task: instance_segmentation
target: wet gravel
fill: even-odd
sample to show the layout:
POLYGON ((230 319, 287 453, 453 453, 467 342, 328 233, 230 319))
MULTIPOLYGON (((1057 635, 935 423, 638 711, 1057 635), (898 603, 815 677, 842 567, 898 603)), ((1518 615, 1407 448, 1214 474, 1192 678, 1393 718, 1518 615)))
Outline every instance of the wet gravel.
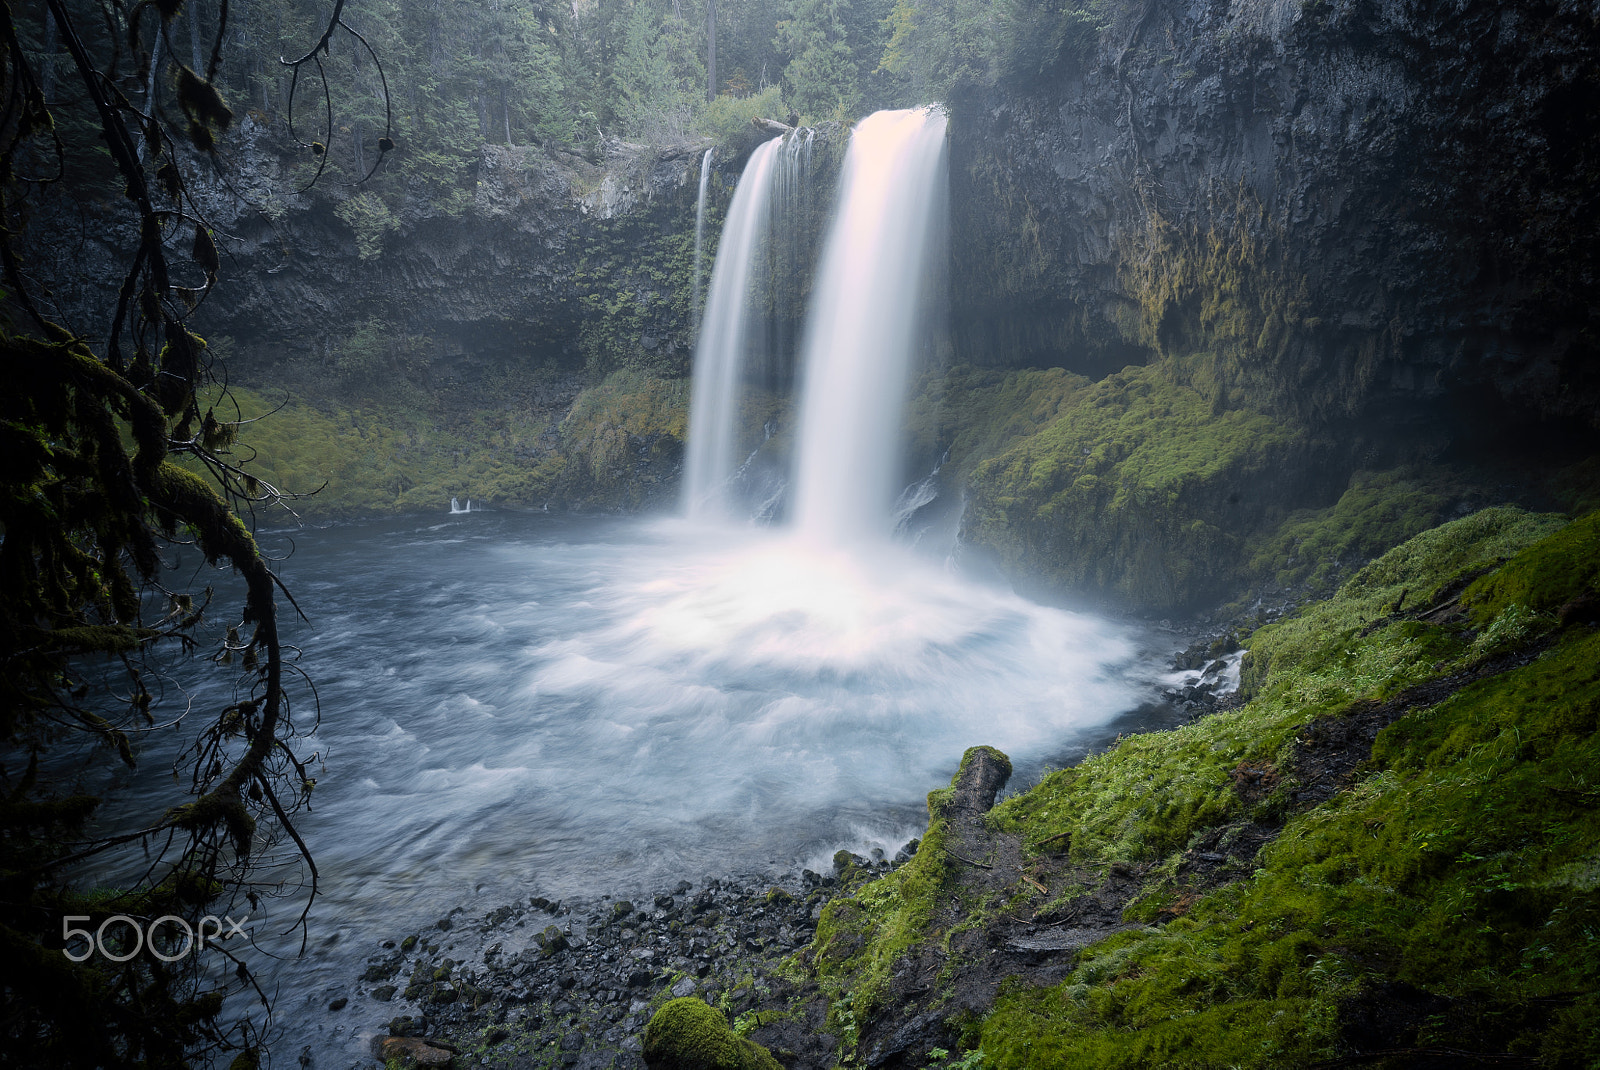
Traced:
MULTIPOLYGON (((641 1033, 656 1008, 673 997, 698 996, 748 1028, 759 1024, 778 1054, 821 1056, 837 1043, 822 1030, 826 1007, 782 976, 781 961, 810 942, 825 902, 845 890, 837 877, 808 871, 779 880, 752 875, 682 883, 648 898, 551 902, 541 898, 505 905, 479 917, 457 910, 427 931, 384 938, 367 960, 364 972, 329 1002, 360 1018, 352 1026, 378 1044, 386 1036, 421 1038, 454 1052, 453 1066, 518 1070, 547 1067, 642 1068, 641 1033), (817 1050, 805 1053, 784 1048, 785 1043, 817 1050)), ((848 856, 851 887, 889 872, 896 862, 848 856)), ((301 1057, 302 1066, 335 1066, 306 1051, 301 1057)))

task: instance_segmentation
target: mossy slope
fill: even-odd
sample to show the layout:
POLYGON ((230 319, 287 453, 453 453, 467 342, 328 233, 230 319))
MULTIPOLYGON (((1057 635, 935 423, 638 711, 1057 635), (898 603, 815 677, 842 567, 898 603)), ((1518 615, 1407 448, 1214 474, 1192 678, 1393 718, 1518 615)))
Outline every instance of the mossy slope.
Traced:
POLYGON ((1355 463, 1350 444, 1312 431, 1309 424, 1215 396, 1213 358, 1203 354, 1125 368, 1096 382, 1059 368, 1011 370, 960 366, 927 375, 914 388, 907 420, 919 471, 946 456, 945 485, 965 488, 964 540, 994 551, 1010 573, 1030 585, 1142 612, 1177 613, 1231 597, 1239 607, 1290 590, 1300 597, 1329 594, 1356 569, 1415 534, 1493 501, 1493 479, 1417 461, 1372 470, 1355 463))
MULTIPOLYGON (((1595 591, 1598 513, 1572 523, 1500 507, 1426 531, 1363 569, 1332 598, 1250 637, 1250 702, 1177 730, 1133 737, 997 806, 987 819, 994 835, 1022 838, 1026 871, 987 923, 1056 925, 1086 899, 1083 874, 1137 874, 1141 888, 1126 900, 1123 930, 1086 948, 1056 984, 1007 986, 984 1015, 964 1019, 964 1042, 986 1066, 1007 1067, 1281 1066, 1380 1051, 1447 1047, 1547 1066, 1593 1067, 1600 1040, 1600 704, 1600 633, 1577 614, 1554 612, 1595 591)), ((823 976, 873 977, 877 962, 936 936, 905 925, 905 878, 897 874, 844 900, 859 938, 849 959, 819 968, 823 976)), ((818 960, 841 927, 819 929, 818 960)), ((1401 1054, 1369 1065, 1410 1065, 1401 1054)))
POLYGON ((686 381, 658 379, 633 371, 619 371, 579 394, 568 410, 509 407, 456 413, 384 398, 339 404, 313 404, 292 395, 281 403, 260 392, 236 387, 215 408, 219 421, 244 420, 233 454, 255 477, 283 491, 310 495, 291 503, 298 515, 313 520, 445 509, 453 497, 481 504, 538 508, 552 501, 556 507, 605 510, 641 507, 670 495, 688 416, 686 381))
POLYGON ((1041 566, 1066 587, 1146 607, 1175 608, 1213 591, 1214 577, 1239 555, 1242 533, 1269 505, 1274 477, 1308 448, 1306 432, 1264 414, 1240 409, 1217 413, 1202 396, 1155 367, 1129 367, 1087 387, 1050 422, 974 470, 968 532, 1015 567, 1041 566))

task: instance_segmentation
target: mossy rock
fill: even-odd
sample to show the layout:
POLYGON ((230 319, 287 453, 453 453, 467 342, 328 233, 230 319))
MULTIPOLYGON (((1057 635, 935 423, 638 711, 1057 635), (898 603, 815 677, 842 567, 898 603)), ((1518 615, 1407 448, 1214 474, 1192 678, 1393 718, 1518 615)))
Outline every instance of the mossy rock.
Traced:
POLYGON ((734 1033, 722 1013, 695 996, 670 1000, 658 1010, 646 1027, 643 1040, 643 1057, 650 1070, 781 1070, 781 1066, 765 1048, 734 1033))

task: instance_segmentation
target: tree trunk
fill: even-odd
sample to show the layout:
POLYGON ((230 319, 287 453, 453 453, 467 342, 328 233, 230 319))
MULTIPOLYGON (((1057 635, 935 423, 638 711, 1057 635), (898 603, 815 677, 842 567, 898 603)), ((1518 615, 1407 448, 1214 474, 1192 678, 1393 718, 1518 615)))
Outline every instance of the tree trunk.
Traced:
POLYGON ((186 11, 188 31, 191 48, 191 69, 203 77, 204 73, 202 66, 202 47, 198 22, 197 10, 198 4, 190 2, 184 5, 186 11))
POLYGON ((713 102, 717 95, 717 43, 716 4, 715 0, 708 0, 707 5, 707 102, 713 102))

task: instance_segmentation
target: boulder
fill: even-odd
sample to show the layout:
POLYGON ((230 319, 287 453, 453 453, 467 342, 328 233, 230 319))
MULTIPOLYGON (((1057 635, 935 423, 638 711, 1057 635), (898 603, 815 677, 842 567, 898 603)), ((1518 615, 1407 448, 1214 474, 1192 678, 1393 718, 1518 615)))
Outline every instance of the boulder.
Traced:
POLYGON ((430 1067, 449 1067, 455 1054, 450 1050, 418 1038, 386 1036, 373 1038, 371 1048, 373 1056, 387 1065, 395 1065, 405 1070, 430 1067))
POLYGON ((670 1000, 652 1017, 644 1032, 642 1055, 649 1070, 781 1070, 781 1066, 766 1049, 734 1033, 722 1013, 697 998, 689 997, 670 1000))

